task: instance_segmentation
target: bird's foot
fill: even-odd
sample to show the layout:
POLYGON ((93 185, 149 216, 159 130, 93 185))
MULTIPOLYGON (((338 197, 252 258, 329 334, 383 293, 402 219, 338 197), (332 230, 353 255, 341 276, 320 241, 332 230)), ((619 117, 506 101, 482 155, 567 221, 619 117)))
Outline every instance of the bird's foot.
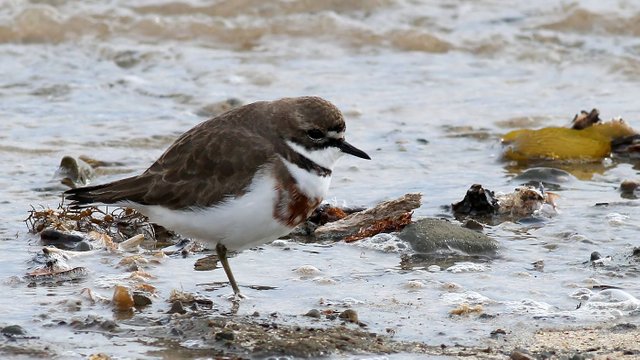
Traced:
POLYGON ((232 302, 239 302, 244 299, 251 299, 245 295, 241 293, 231 293, 233 294, 224 295, 224 297, 228 300, 232 302))

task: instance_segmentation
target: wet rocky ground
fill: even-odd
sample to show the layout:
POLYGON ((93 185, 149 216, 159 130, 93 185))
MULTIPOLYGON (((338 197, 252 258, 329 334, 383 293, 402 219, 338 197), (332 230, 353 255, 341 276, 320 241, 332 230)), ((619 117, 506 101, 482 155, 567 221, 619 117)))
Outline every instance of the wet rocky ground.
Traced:
MULTIPOLYGON (((558 329, 542 329, 533 334, 497 329, 490 333, 481 345, 469 346, 462 343, 445 343, 430 346, 426 343, 395 340, 392 332, 381 334, 368 331, 363 323, 354 322, 338 314, 317 313, 317 326, 297 326, 295 316, 283 319, 281 314, 253 314, 244 316, 226 315, 213 315, 208 311, 188 309, 183 313, 167 314, 157 318, 137 317, 117 323, 110 320, 93 317, 57 326, 68 327, 74 330, 100 333, 116 342, 127 338, 157 349, 149 351, 146 355, 152 358, 175 358, 188 359, 211 358, 238 359, 293 357, 298 358, 347 357, 355 355, 394 355, 400 358, 428 358, 432 357, 478 359, 600 359, 623 358, 630 359, 640 357, 640 330, 637 325, 626 323, 590 328, 558 329)), ((44 343, 18 326, 3 326, 0 353, 6 358, 58 358, 62 355, 53 347, 44 343)), ((111 359, 109 353, 97 351, 87 357, 91 359, 111 359)), ((316 316, 314 312, 298 316, 316 316)))

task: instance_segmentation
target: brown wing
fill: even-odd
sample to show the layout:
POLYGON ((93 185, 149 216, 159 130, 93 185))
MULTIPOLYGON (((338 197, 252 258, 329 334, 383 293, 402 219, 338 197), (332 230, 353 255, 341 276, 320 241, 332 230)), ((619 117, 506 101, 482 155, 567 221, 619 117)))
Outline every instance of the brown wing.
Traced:
POLYGON ((115 203, 127 201, 150 205, 160 205, 173 209, 210 206, 226 197, 240 195, 245 192, 252 179, 257 167, 267 164, 273 154, 273 148, 270 142, 259 134, 250 135, 238 122, 235 127, 213 119, 200 124, 184 134, 148 169, 141 175, 97 186, 69 190, 67 198, 74 201, 75 206, 92 203, 115 203))

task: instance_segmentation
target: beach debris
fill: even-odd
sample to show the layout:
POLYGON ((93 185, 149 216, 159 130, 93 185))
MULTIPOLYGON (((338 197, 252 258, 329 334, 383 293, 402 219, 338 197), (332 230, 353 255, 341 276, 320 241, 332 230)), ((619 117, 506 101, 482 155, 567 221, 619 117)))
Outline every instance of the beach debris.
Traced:
POLYGON ((173 289, 170 294, 168 301, 174 303, 179 302, 182 304, 197 304, 208 307, 213 307, 213 302, 209 299, 201 295, 183 291, 179 290, 173 289))
MULTIPOLYGON (((29 211, 29 215, 25 221, 30 232, 35 233, 40 233, 42 238, 42 232, 45 231, 45 237, 62 239, 66 241, 71 239, 80 240, 69 236, 74 235, 86 238, 85 234, 91 235, 92 232, 108 235, 116 243, 120 243, 139 234, 144 234, 145 238, 157 240, 155 227, 148 220, 145 216, 129 208, 115 208, 111 211, 107 208, 89 207, 78 210, 73 210, 61 204, 56 209, 48 208, 37 209, 34 207, 29 211), (49 230, 57 230, 57 233, 49 230)), ((176 236, 169 232, 168 236, 176 236)))
POLYGON ((307 220, 319 226, 342 219, 343 218, 354 212, 361 211, 365 209, 359 209, 351 211, 349 209, 345 209, 325 203, 316 208, 312 214, 307 220))
POLYGON ((452 315, 458 315, 456 316, 464 315, 468 315, 472 313, 482 313, 483 309, 482 305, 479 304, 472 306, 466 303, 462 303, 457 307, 453 309, 448 312, 452 315))
POLYGON ((499 206, 498 201, 493 191, 486 189, 481 184, 473 184, 467 191, 463 200, 452 204, 452 209, 454 213, 471 215, 475 216, 480 215, 494 214, 498 212, 499 206))
POLYGON ((627 157, 635 159, 640 158, 640 133, 632 135, 613 140, 612 143, 612 152, 618 157, 627 157))
POLYGON ((111 360, 112 358, 108 355, 104 353, 98 353, 94 354, 91 354, 88 358, 88 360, 111 360))
POLYGON ((391 232, 400 230, 410 223, 413 210, 420 206, 422 194, 417 193, 410 193, 402 196, 396 199, 383 202, 371 208, 351 214, 334 222, 330 222, 316 228, 313 234, 318 240, 337 240, 344 239, 348 242, 354 241, 383 232, 391 232))
POLYGON ((551 192, 546 192, 542 186, 537 188, 532 186, 522 186, 516 188, 513 192, 505 194, 497 194, 500 215, 508 215, 512 217, 523 217, 540 214, 551 215, 556 215, 556 201, 560 196, 551 192))
POLYGON ((545 191, 540 183, 539 187, 531 186, 522 186, 515 188, 514 192, 496 194, 495 192, 485 188, 479 184, 472 184, 462 200, 451 204, 452 210, 458 216, 462 215, 479 216, 494 215, 518 218, 541 214, 548 215, 554 215, 557 211, 555 202, 559 196, 554 193, 545 191))
POLYGON ((577 113, 572 121, 572 129, 581 130, 591 126, 601 121, 599 117, 599 110, 594 108, 589 112, 583 110, 579 112, 581 113, 577 113))
POLYGON ((118 250, 128 252, 132 252, 137 251, 140 249, 140 245, 144 242, 145 238, 144 234, 137 234, 128 239, 121 242, 117 245, 118 250))
POLYGON ((54 248, 48 248, 44 247, 42 253, 35 257, 35 262, 41 264, 25 274, 25 280, 34 283, 58 283, 77 280, 85 278, 88 276, 88 270, 83 267, 72 267, 68 262, 69 257, 63 253, 55 251, 54 248))
POLYGON ((572 128, 560 127, 547 127, 535 130, 529 129, 521 129, 512 131, 502 136, 502 142, 505 146, 504 157, 509 160, 521 162, 540 160, 583 161, 599 161, 604 158, 610 156, 613 150, 619 151, 620 147, 613 146, 623 139, 632 139, 639 134, 620 118, 613 119, 602 123, 599 118, 599 113, 597 108, 588 113, 584 111, 574 117, 572 128))

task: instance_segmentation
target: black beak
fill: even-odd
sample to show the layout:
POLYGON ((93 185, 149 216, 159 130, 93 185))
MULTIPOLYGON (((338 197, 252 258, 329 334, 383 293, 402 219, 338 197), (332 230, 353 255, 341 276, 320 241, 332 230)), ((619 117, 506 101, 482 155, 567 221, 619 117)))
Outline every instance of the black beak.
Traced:
POLYGON ((369 160, 371 160, 370 156, 368 155, 363 151, 357 148, 343 140, 339 143, 338 147, 342 152, 361 158, 369 160))

